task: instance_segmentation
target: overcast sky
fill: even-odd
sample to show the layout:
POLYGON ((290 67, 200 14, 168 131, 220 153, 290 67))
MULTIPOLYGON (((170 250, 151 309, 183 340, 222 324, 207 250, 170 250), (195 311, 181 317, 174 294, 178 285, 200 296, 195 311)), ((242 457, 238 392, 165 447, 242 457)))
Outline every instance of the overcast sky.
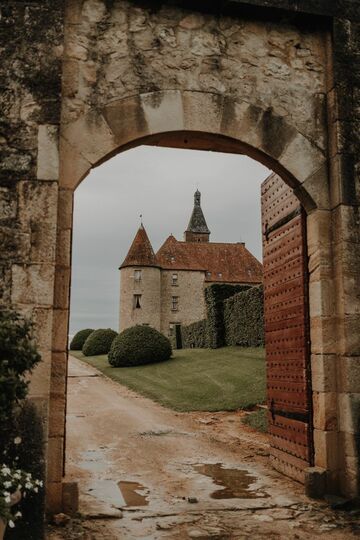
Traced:
POLYGON ((119 291, 119 266, 124 259, 140 223, 139 215, 143 214, 143 222, 155 252, 171 232, 177 239, 182 239, 193 207, 193 193, 198 188, 201 192, 201 203, 208 226, 211 231, 210 241, 233 242, 244 241, 248 249, 261 261, 260 183, 271 173, 265 167, 245 156, 217 153, 143 146, 121 153, 91 172, 76 190, 75 199, 70 334, 84 328, 111 327, 118 331, 119 291))

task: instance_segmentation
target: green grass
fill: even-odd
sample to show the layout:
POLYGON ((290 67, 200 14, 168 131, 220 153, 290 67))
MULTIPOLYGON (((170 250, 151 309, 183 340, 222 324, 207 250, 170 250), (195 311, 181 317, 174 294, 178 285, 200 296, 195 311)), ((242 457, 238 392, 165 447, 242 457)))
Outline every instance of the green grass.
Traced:
POLYGON ((248 425, 260 432, 266 433, 268 429, 267 411, 263 409, 258 410, 250 413, 243 418, 243 423, 248 425))
POLYGON ((265 401, 265 356, 264 349, 258 348, 225 347, 220 349, 191 349, 175 350, 172 359, 166 362, 136 367, 113 368, 109 365, 106 356, 84 357, 80 351, 72 351, 71 354, 98 369, 107 376, 142 395, 150 398, 169 408, 179 411, 214 411, 246 409, 265 401))

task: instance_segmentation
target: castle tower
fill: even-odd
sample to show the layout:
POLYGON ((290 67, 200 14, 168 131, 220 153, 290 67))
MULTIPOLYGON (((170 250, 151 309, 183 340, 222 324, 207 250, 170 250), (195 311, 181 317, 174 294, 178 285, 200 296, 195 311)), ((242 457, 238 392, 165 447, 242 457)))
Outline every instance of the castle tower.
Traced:
POLYGON ((161 287, 161 272, 156 260, 156 257, 147 234, 143 225, 141 224, 127 255, 120 268, 120 331, 132 326, 139 324, 147 324, 160 331, 160 323, 161 301, 160 297, 161 287))
POLYGON ((184 233, 184 238, 185 242, 209 242, 210 232, 207 226, 205 218, 203 212, 201 208, 201 193, 197 189, 194 195, 194 206, 190 220, 187 229, 184 233))

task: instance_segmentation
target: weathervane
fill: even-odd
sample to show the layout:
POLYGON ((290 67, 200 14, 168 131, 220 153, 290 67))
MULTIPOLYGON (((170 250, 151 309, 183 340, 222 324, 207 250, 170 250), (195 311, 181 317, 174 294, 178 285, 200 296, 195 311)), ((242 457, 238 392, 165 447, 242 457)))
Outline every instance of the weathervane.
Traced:
POLYGON ((141 226, 143 226, 143 220, 142 219, 143 215, 141 213, 139 217, 140 217, 141 226))

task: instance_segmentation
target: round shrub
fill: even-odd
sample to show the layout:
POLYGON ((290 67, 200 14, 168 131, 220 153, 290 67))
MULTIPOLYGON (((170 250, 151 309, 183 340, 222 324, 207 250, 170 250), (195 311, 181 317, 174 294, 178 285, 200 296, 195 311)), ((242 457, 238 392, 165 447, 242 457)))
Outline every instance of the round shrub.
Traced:
POLYGON ((158 362, 166 361, 171 357, 172 351, 171 345, 169 339, 155 329, 148 326, 142 326, 139 325, 126 329, 117 336, 114 340, 109 353, 108 358, 110 364, 115 367, 135 366, 158 362))
POLYGON ((89 335, 84 344, 82 348, 82 351, 85 356, 93 356, 107 354, 109 351, 112 343, 114 339, 118 334, 113 329, 107 328, 109 329, 99 329, 94 331, 89 335))
POLYGON ((73 338, 70 344, 70 350, 82 350, 82 348, 85 342, 88 337, 94 330, 95 329, 84 329, 79 331, 73 336, 73 338))

